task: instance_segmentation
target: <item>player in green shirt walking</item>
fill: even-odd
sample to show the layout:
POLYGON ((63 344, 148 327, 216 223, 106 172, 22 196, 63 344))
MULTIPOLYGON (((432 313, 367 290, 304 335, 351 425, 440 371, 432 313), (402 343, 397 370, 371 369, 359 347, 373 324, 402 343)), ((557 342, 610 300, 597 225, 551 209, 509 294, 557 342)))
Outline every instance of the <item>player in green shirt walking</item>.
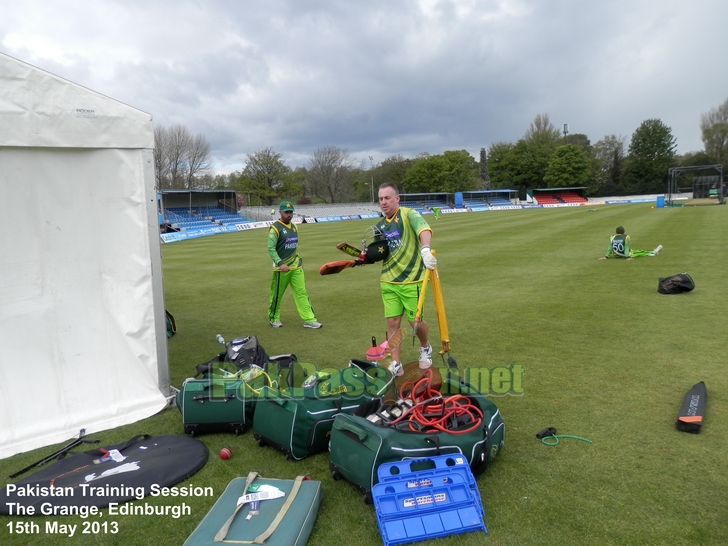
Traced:
MULTIPOLYGON (((380 186, 378 194, 380 207, 385 217, 374 226, 387 241, 388 255, 383 261, 380 285, 387 327, 387 337, 392 336, 400 327, 402 315, 406 313, 407 320, 414 326, 420 289, 423 281, 425 268, 432 270, 436 267, 437 262, 430 249, 432 233, 431 228, 419 213, 413 209, 399 206, 400 197, 398 191, 394 185, 387 183, 380 186)), ((419 365, 423 370, 432 366, 432 348, 428 341, 428 324, 423 321, 418 323, 417 336, 420 342, 419 365)), ((400 349, 398 345, 391 350, 392 363, 389 370, 395 375, 404 375, 400 359, 400 349)))
POLYGON ((322 324, 317 321, 306 290, 302 261, 297 249, 298 241, 297 227, 292 222, 294 208, 291 202, 282 202, 280 206, 280 218, 270 226, 267 244, 268 252, 273 262, 273 275, 271 284, 270 301, 268 316, 271 325, 276 328, 283 326, 280 320, 281 301, 288 286, 292 289, 294 301, 299 315, 304 322, 304 328, 320 329, 322 324))
POLYGON ((633 257, 653 256, 657 255, 662 249, 662 245, 658 245, 654 250, 650 251, 630 249, 630 236, 625 233, 625 229, 621 226, 616 227, 616 234, 611 237, 608 249, 606 255, 598 259, 605 260, 611 257, 626 258, 629 262, 635 258, 633 257))

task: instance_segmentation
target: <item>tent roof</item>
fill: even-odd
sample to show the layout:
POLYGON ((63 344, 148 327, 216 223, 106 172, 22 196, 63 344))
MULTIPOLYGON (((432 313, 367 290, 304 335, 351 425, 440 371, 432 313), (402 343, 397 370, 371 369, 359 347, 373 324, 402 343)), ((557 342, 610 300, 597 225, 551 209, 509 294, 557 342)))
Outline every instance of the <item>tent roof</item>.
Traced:
POLYGON ((154 135, 151 115, 4 54, 0 53, 0 146, 34 147, 154 149, 154 135))

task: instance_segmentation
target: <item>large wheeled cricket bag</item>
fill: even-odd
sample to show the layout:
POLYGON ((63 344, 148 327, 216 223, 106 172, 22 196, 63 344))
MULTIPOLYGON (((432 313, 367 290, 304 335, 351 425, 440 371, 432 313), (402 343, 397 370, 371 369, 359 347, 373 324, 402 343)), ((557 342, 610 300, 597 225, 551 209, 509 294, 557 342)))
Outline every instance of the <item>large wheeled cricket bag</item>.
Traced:
POLYGON ((302 388, 295 388, 284 391, 269 387, 264 387, 256 404, 253 421, 254 436, 260 446, 269 445, 282 451, 288 459, 299 460, 313 454, 327 450, 334 418, 341 413, 347 414, 356 411, 362 404, 373 405, 377 410, 382 404, 381 396, 384 392, 391 377, 389 371, 361 361, 351 361, 350 366, 341 370, 319 371, 310 375, 302 388))
MULTIPOLYGON (((256 395, 254 386, 236 376, 232 378, 227 378, 219 376, 211 376, 203 379, 187 379, 178 393, 176 399, 177 406, 181 413, 185 433, 194 436, 202 433, 217 432, 231 432, 237 435, 244 433, 252 426, 252 420, 256 395)), ((262 381, 257 381, 259 389, 263 386, 262 381)))
MULTIPOLYGON (((413 415, 412 407, 392 406, 367 416, 358 411, 351 415, 340 414, 334 419, 330 443, 330 470, 334 479, 342 478, 356 486, 365 496, 365 502, 371 502, 371 489, 378 481, 377 470, 382 463, 451 454, 459 454, 463 456, 476 476, 482 473, 503 447, 505 427, 497 407, 474 387, 449 372, 444 373, 440 392, 444 399, 459 400, 469 408, 457 415, 441 430, 427 432, 417 431, 416 423, 406 423, 395 416, 403 414, 408 418, 413 415)), ((432 405, 441 405, 442 399, 433 398, 432 405)), ((421 405, 427 412, 427 403, 421 405)))
POLYGON ((238 435, 247 431, 252 425, 256 400, 265 385, 270 385, 274 382, 264 370, 269 368, 276 373, 276 384, 282 375, 285 381, 294 376, 289 371, 294 367, 296 360, 295 354, 272 356, 273 361, 265 363, 265 368, 252 364, 233 373, 216 363, 217 368, 210 367, 203 369, 197 367, 198 375, 202 375, 202 379, 192 378, 186 379, 176 397, 176 404, 181 413, 185 433, 192 435, 211 432, 231 432, 238 435))
POLYGON ((231 481, 220 497, 185 542, 183 546, 212 546, 216 544, 264 544, 268 546, 305 546, 317 516, 322 495, 321 482, 299 476, 294 480, 262 478, 253 472, 246 478, 237 478, 231 481))

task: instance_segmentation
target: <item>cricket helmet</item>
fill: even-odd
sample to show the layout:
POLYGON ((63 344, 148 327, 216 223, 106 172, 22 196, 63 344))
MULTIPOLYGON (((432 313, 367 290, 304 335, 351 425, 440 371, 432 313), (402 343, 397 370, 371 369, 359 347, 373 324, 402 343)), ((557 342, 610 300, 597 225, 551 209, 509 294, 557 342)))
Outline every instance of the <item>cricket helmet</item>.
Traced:
POLYGON ((367 261, 372 262, 376 262, 381 261, 387 258, 389 254, 389 249, 386 237, 382 231, 376 226, 370 226, 365 232, 364 237, 362 240, 362 253, 366 255, 367 261))

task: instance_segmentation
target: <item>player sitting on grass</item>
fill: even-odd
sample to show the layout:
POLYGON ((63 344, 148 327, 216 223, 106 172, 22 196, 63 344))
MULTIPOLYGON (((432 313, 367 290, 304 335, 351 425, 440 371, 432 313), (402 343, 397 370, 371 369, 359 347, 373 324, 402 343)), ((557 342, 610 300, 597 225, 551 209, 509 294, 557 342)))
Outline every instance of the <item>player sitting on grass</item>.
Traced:
POLYGON ((658 245, 653 251, 638 250, 630 248, 630 236, 625 233, 625 229, 621 226, 616 227, 616 234, 611 237, 608 250, 605 256, 598 258, 601 260, 605 260, 611 257, 625 258, 630 262, 634 257, 651 256, 656 256, 662 249, 662 245, 658 245))

